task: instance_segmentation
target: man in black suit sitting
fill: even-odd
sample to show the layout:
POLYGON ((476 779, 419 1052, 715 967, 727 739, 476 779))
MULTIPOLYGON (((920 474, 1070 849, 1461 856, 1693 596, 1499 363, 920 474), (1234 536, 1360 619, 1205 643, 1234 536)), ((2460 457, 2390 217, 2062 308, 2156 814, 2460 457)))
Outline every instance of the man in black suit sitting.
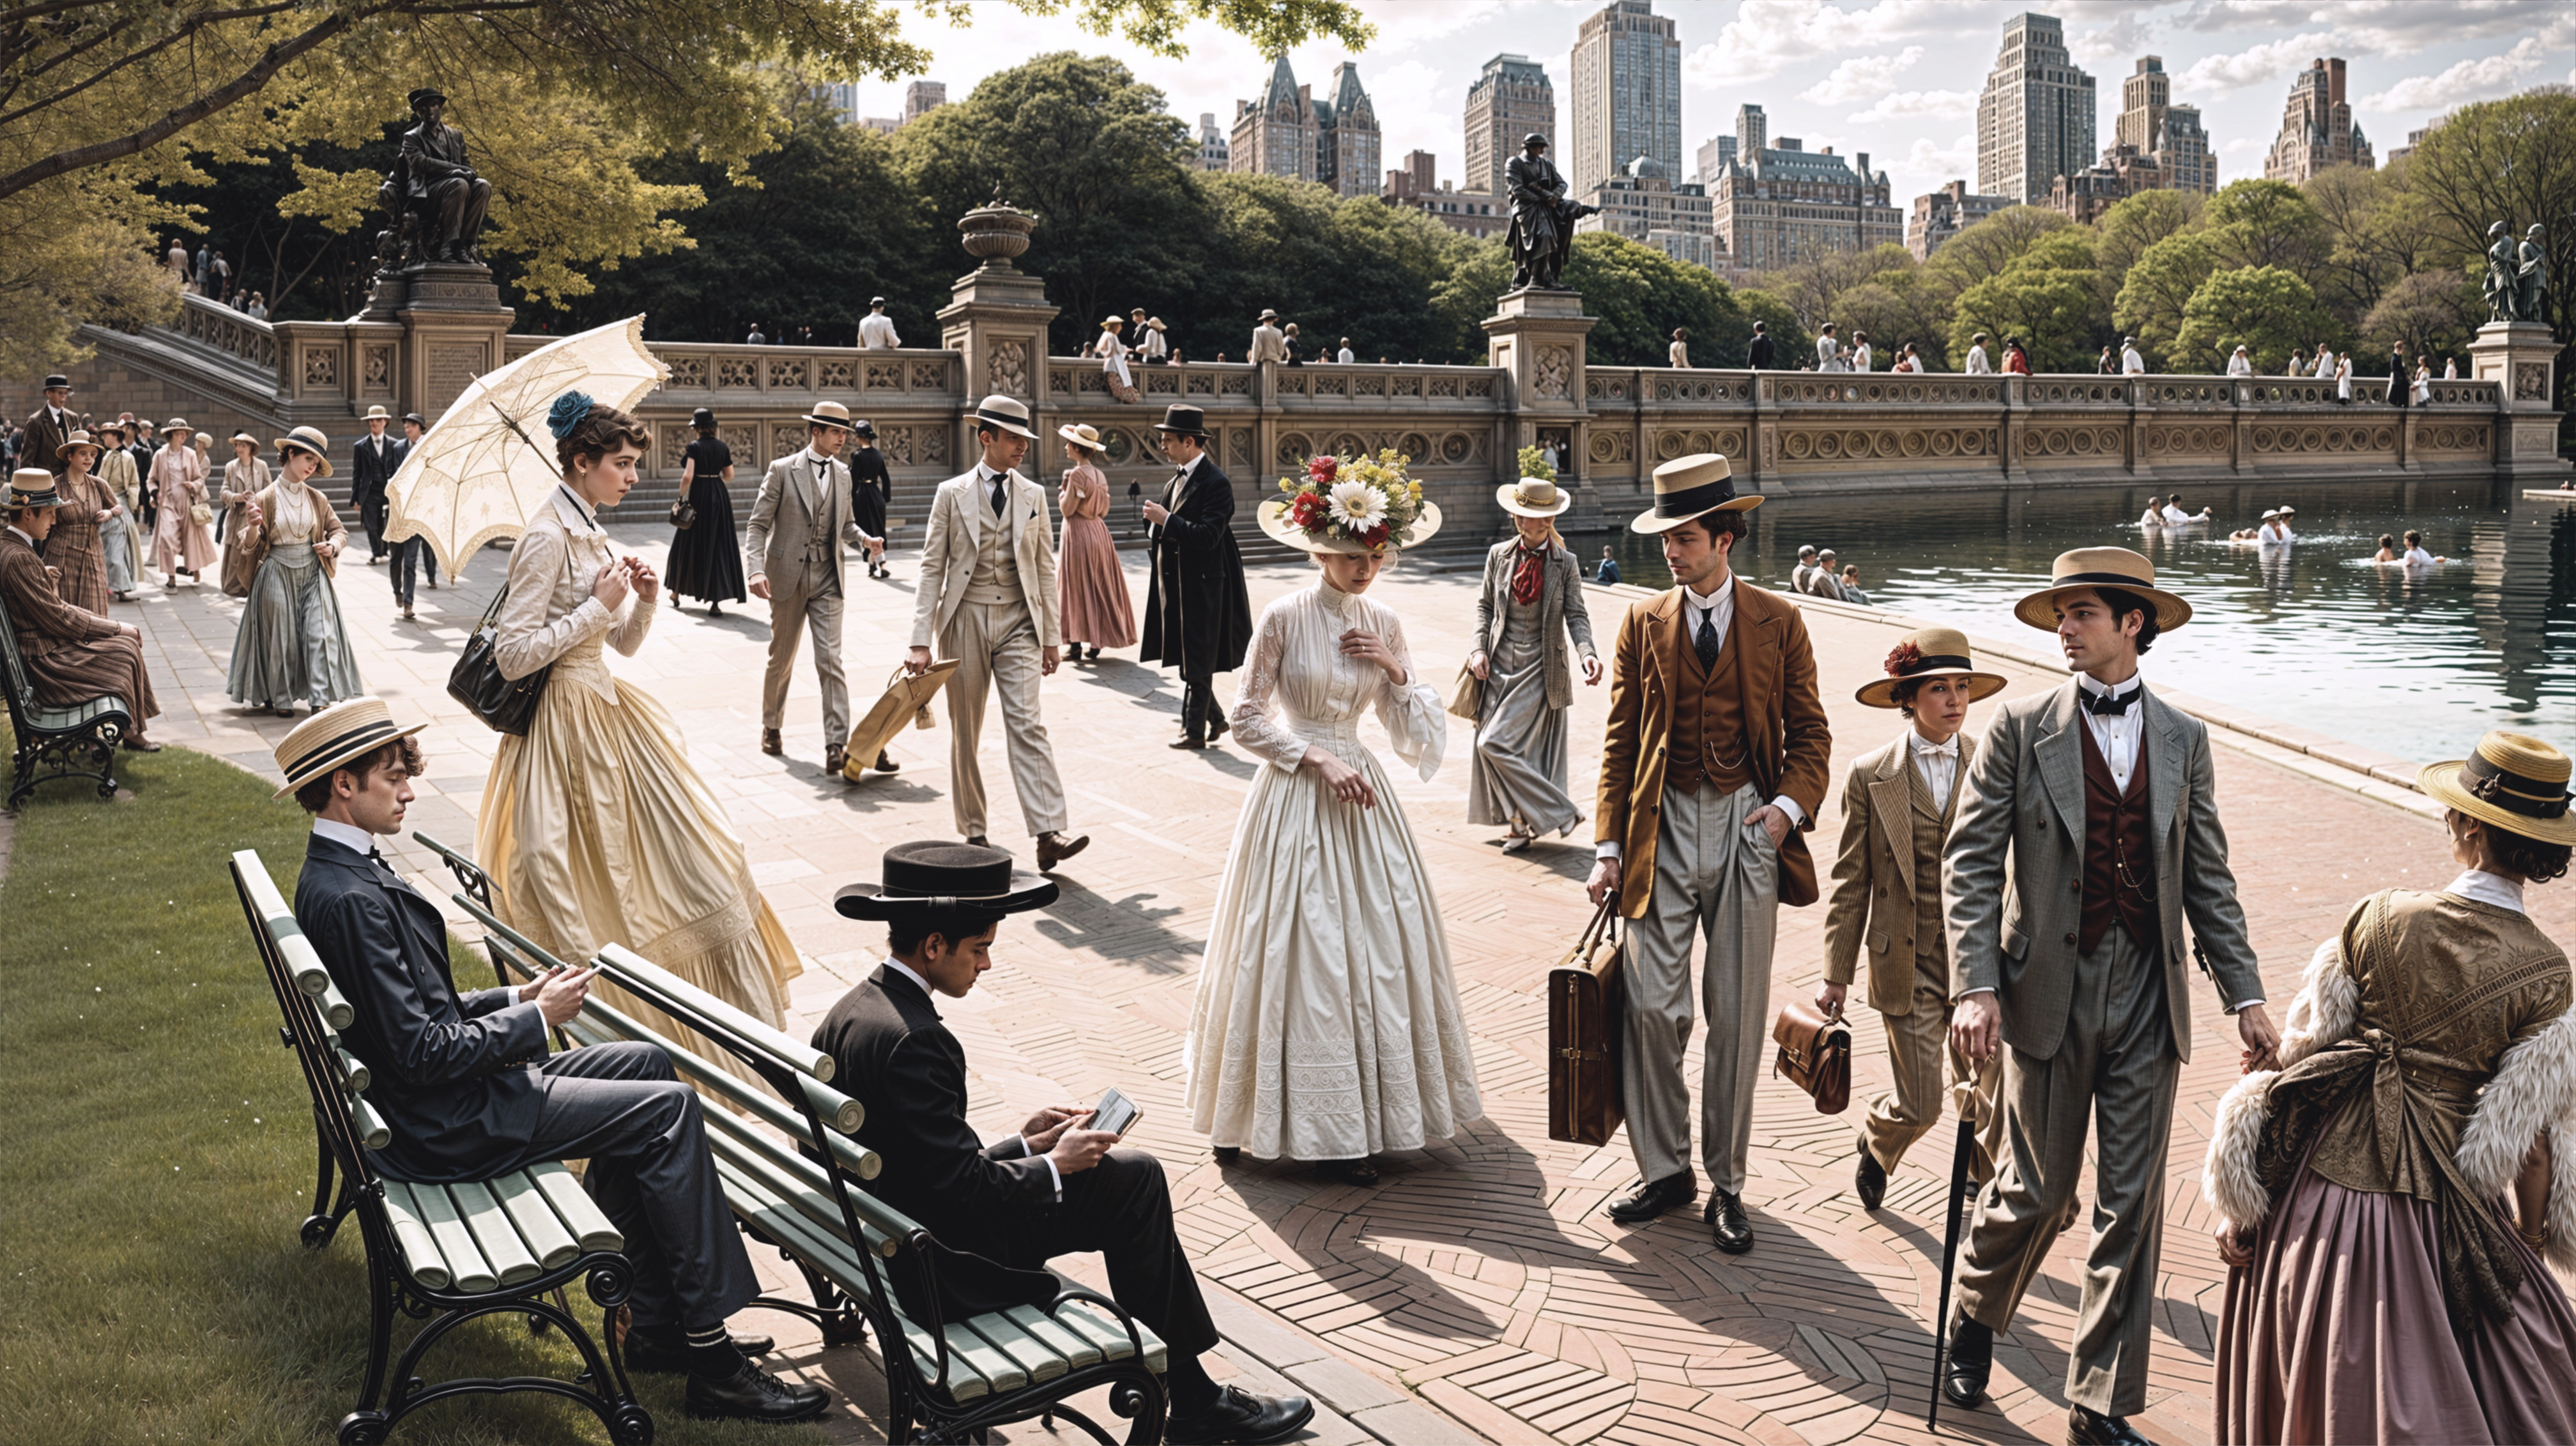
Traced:
MULTIPOLYGON (((1115 1148, 1117 1134, 1083 1128, 1093 1112, 1063 1105, 1041 1109, 1017 1135, 987 1146, 969 1125, 965 1056, 933 1005, 933 996, 966 997, 985 968, 1002 917, 1053 903, 1058 886, 1040 874, 1013 870, 1009 853, 965 843, 918 842, 887 850, 880 885, 843 888, 835 905, 845 917, 888 921, 890 956, 831 1009, 811 1042, 836 1060, 835 1084, 866 1107, 858 1140, 881 1156, 885 1169, 865 1188, 917 1221, 929 1222, 940 1247, 940 1305, 947 1320, 1052 1297, 1055 1282, 1043 1269, 1054 1255, 1098 1250, 1104 1257, 1114 1299, 1167 1343, 1171 1411, 1166 1440, 1181 1446, 1271 1442, 1301 1430, 1314 1409, 1303 1397, 1268 1398, 1214 1383, 1198 1360, 1219 1338, 1173 1225, 1167 1182, 1159 1162, 1143 1151, 1115 1148)), ((898 1294, 914 1283, 898 1271, 898 1294)))
POLYGON ((830 1402, 823 1389, 782 1382, 745 1359, 772 1349, 768 1339, 730 1336, 723 1322, 759 1292, 753 1268, 718 1187, 695 1091, 675 1079, 668 1056, 651 1044, 615 1042, 548 1056, 548 1031, 579 1014, 593 970, 568 968, 523 986, 457 993, 448 971, 445 924, 438 909, 382 861, 372 836, 398 834, 423 760, 413 727, 398 728, 383 700, 361 696, 306 718, 274 751, 286 788, 316 820, 294 899, 297 921, 357 1017, 342 1042, 374 1075, 367 1096, 391 1128, 392 1142, 375 1156, 386 1176, 419 1183, 474 1182, 549 1160, 588 1159, 584 1186, 624 1236, 635 1279, 624 1359, 631 1370, 687 1374, 690 1414, 788 1422, 819 1414, 830 1402))

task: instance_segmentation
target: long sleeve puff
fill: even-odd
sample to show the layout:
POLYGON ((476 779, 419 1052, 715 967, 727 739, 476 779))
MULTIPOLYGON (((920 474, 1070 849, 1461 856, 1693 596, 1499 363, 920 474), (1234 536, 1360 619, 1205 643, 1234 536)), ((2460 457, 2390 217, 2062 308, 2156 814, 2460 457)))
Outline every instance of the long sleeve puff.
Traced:
POLYGON ((1265 610, 1258 622, 1230 722, 1236 743, 1285 772, 1294 773, 1302 764, 1308 745, 1305 739, 1288 729, 1276 709, 1275 697, 1285 645, 1287 614, 1276 605, 1265 610))
POLYGON ((1383 630, 1385 642, 1403 670, 1406 681, 1400 685, 1383 679, 1375 705, 1377 716, 1389 734, 1393 752, 1426 782, 1436 775, 1444 759, 1448 716, 1437 692, 1422 681, 1411 660, 1400 620, 1391 610, 1373 609, 1383 630))

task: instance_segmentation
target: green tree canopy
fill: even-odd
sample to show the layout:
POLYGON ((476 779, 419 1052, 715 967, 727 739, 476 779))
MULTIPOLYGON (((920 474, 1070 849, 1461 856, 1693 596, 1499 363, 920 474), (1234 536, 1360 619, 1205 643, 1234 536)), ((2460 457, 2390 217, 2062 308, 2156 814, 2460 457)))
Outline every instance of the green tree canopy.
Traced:
POLYGON ((2147 247, 2127 272, 2113 308, 2114 324, 2137 337, 2147 351, 2162 356, 2170 353, 2191 299, 2218 266, 2202 236, 2187 231, 2169 235, 2147 247))
POLYGON ((1565 284, 1583 294, 1586 310, 1600 320, 1587 339, 1587 358, 1602 365, 1659 367, 1667 364, 1670 333, 1676 326, 1689 329, 1694 360, 1700 365, 1741 366, 1752 323, 1735 301, 1731 286, 1706 269, 1677 260, 1663 251, 1606 231, 1576 235, 1564 276, 1565 284))
POLYGON ((2327 333, 2335 324, 2306 282, 2283 267, 2265 266, 2211 272, 2186 305, 2167 370, 2221 370, 2236 345, 2245 345, 2258 371, 2277 371, 2291 350, 2327 333))
POLYGON ((2097 350, 2109 339, 2109 316, 2098 295, 2091 232, 2070 226, 2048 230, 1995 274, 1963 290, 1955 304, 1949 338, 1951 353, 1965 356, 1973 332, 1984 330, 1998 340, 2019 339, 2037 371, 2092 371, 2097 350))

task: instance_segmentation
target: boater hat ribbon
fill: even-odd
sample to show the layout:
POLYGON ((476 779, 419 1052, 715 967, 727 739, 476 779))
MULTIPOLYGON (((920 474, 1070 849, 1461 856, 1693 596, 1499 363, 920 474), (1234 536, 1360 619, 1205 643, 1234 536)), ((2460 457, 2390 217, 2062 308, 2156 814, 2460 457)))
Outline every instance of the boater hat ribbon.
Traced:
POLYGON ((2554 783, 2509 771, 2495 764, 2481 753, 2472 755, 2463 762, 2462 771, 2470 779, 2496 781, 2496 788, 2483 796, 2506 810, 2535 819, 2548 820, 2563 818, 2568 814, 2571 802, 2565 779, 2554 783))
POLYGON ((397 726, 386 703, 381 698, 363 696, 343 701, 303 720, 276 746, 273 756, 286 784, 273 796, 281 798, 353 759, 420 732, 426 725, 397 726))

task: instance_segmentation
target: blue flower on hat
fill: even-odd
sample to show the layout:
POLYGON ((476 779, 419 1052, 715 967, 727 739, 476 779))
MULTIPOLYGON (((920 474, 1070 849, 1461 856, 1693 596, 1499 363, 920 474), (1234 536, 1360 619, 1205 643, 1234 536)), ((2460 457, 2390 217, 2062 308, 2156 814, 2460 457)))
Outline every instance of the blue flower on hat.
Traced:
POLYGON ((587 416, 595 405, 592 397, 577 390, 570 390, 558 397, 551 406, 547 421, 550 432, 559 441, 567 437, 587 416))

